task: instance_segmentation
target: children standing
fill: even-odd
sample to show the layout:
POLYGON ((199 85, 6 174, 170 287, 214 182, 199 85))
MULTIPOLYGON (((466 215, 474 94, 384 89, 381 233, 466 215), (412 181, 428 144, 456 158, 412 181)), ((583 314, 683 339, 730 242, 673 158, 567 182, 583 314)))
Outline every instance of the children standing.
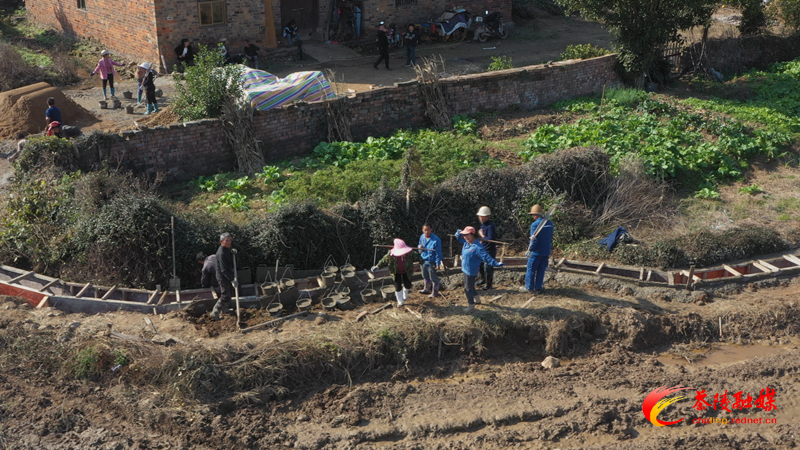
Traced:
POLYGON ((479 267, 482 261, 487 263, 495 267, 503 267, 504 263, 498 262, 489 255, 481 244, 477 242, 476 230, 471 225, 461 230, 457 230, 455 236, 459 242, 463 244, 462 255, 462 262, 463 282, 468 304, 466 311, 469 312, 475 309, 475 304, 481 304, 480 298, 475 288, 475 281, 479 271, 479 267))
POLYGON ((116 62, 110 58, 110 52, 104 49, 101 54, 101 58, 97 66, 90 75, 91 76, 95 75, 99 70, 101 76, 103 89, 103 95, 104 99, 108 99, 107 92, 107 85, 110 87, 111 97, 115 99, 114 77, 116 74, 114 66, 123 66, 123 64, 116 62))
POLYGON ((137 78, 142 75, 142 89, 145 95, 147 104, 147 110, 144 115, 147 115, 158 112, 158 105, 156 99, 155 92, 154 79, 156 75, 152 64, 148 62, 138 65, 137 78))
POLYGON ((442 266, 442 259, 443 259, 441 239, 433 233, 432 225, 425 223, 422 228, 423 233, 420 237, 419 242, 419 246, 424 263, 422 269, 422 273, 425 284, 424 289, 419 293, 428 294, 430 298, 439 297, 439 279, 436 271, 437 267, 442 266))

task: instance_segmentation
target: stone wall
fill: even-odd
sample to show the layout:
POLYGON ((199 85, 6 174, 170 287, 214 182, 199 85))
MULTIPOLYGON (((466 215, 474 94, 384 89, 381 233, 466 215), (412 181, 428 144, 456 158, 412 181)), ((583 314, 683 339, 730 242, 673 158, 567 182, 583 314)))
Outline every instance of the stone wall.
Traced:
POLYGON ((71 35, 95 38, 116 54, 135 60, 159 61, 158 40, 156 33, 153 0, 85 0, 86 9, 79 9, 77 0, 30 0, 25 3, 29 19, 40 26, 55 29, 71 35))
POLYGON ((726 75, 740 74, 751 69, 766 70, 772 63, 787 61, 800 57, 800 33, 787 37, 764 35, 722 39, 711 39, 706 42, 704 49, 702 43, 695 44, 684 51, 681 58, 681 65, 684 72, 690 71, 694 69, 712 68, 726 75))
MULTIPOLYGON (((514 105, 524 109, 541 108, 560 100, 598 93, 604 88, 621 85, 615 70, 616 54, 582 61, 570 61, 450 78, 442 80, 445 97, 453 115, 504 109, 514 105)), ((184 180, 233 168, 234 158, 226 146, 220 122, 215 119, 124 133, 125 141, 113 146, 109 159, 116 165, 120 162, 131 169, 146 173, 165 172, 171 180, 184 180)), ((370 136, 387 136, 399 128, 416 128, 429 126, 416 82, 408 82, 389 88, 373 90, 337 100, 347 103, 354 140, 363 140, 370 136)), ((282 108, 259 112, 254 119, 257 136, 263 141, 267 160, 272 161, 308 155, 318 143, 327 139, 326 107, 324 103, 301 103, 282 108)))

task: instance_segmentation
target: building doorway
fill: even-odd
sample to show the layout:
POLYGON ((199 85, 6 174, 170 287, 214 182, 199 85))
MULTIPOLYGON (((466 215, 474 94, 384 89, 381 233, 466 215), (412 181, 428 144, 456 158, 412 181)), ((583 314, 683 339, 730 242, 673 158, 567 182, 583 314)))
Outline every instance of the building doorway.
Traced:
POLYGON ((284 26, 291 20, 295 21, 299 30, 308 30, 315 31, 318 25, 319 13, 318 0, 282 0, 281 5, 281 14, 282 26, 284 26))

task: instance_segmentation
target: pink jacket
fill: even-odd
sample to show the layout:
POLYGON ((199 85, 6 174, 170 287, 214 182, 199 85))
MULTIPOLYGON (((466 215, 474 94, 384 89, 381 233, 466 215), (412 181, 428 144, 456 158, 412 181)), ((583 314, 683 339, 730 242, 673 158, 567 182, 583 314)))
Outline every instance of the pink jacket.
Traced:
POLYGON ((122 67, 124 65, 115 61, 110 58, 108 58, 107 62, 105 58, 101 58, 97 66, 91 74, 95 74, 99 71, 101 75, 101 79, 106 80, 109 74, 116 75, 116 72, 113 66, 118 66, 122 67))

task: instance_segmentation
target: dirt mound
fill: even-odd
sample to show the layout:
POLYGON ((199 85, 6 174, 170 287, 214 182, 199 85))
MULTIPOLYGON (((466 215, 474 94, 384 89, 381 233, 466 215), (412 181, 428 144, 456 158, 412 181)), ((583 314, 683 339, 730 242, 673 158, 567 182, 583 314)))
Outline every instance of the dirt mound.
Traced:
POLYGON ((52 87, 48 83, 43 82, 0 93, 0 139, 12 138, 16 132, 21 132, 27 135, 41 132, 46 128, 45 113, 47 106, 47 98, 52 97, 56 99, 56 105, 61 111, 63 122, 68 125, 83 127, 96 123, 98 119, 85 109, 68 98, 57 88, 52 87))
POLYGON ((157 113, 156 113, 137 121, 138 124, 152 127, 172 124, 180 121, 180 117, 174 112, 170 106, 168 106, 157 113))

